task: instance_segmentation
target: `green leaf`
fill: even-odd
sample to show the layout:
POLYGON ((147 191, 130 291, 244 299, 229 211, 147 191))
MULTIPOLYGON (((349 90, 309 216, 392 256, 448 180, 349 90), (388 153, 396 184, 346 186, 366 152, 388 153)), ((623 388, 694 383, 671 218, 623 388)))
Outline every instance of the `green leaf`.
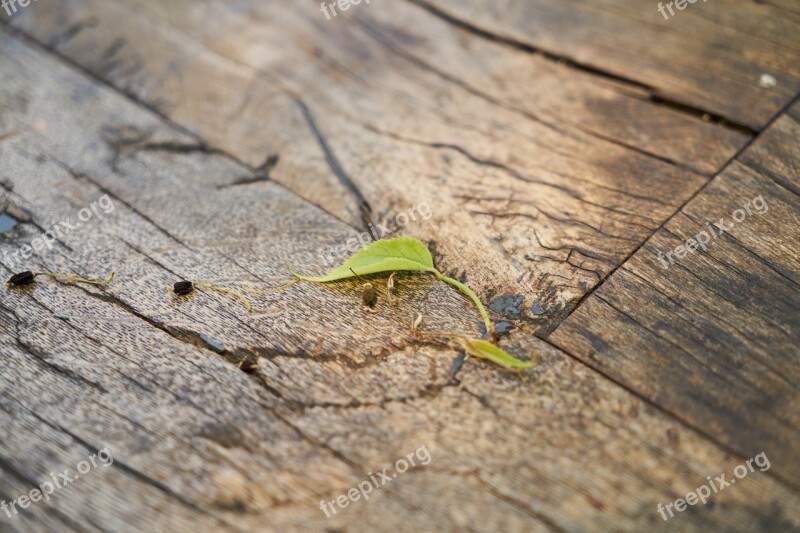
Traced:
POLYGON ((521 370, 534 367, 538 362, 539 355, 537 352, 531 361, 523 361, 516 358, 501 349, 497 346, 484 340, 472 339, 474 340, 460 339, 460 342, 467 353, 473 356, 489 360, 506 368, 511 369, 521 370))
POLYGON ((456 287, 474 302, 483 320, 487 331, 492 331, 493 326, 486 310, 477 295, 468 287, 457 280, 448 277, 440 273, 434 266, 432 257, 425 244, 413 238, 407 237, 401 237, 392 239, 373 242, 352 256, 340 266, 333 269, 327 275, 320 277, 311 277, 294 274, 298 279, 311 282, 322 283, 348 279, 355 277, 353 271, 360 276, 364 275, 400 271, 416 271, 431 272, 440 280, 456 287))
POLYGON ((399 271, 415 271, 436 272, 430 252, 423 243, 415 239, 407 237, 400 237, 392 239, 376 241, 356 253, 340 266, 330 271, 327 275, 320 277, 308 277, 295 274, 299 279, 312 282, 324 283, 351 278, 355 277, 351 269, 360 275, 399 271))

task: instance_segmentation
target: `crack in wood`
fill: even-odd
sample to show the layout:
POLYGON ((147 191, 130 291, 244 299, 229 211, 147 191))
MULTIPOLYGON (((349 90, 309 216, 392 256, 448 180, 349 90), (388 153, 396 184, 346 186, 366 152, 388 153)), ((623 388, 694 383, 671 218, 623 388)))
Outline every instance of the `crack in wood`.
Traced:
POLYGON ((760 131, 718 114, 659 95, 654 87, 625 76, 615 74, 583 62, 526 43, 512 37, 500 35, 463 20, 442 9, 423 0, 406 0, 454 26, 487 40, 512 47, 530 54, 536 54, 546 59, 614 82, 621 83, 636 89, 645 91, 649 95, 647 100, 656 105, 664 106, 679 112, 702 118, 723 127, 743 133, 754 138, 760 131))
MULTIPOLYGON (((365 30, 366 34, 385 46, 387 50, 405 59, 422 69, 435 75, 441 79, 457 86, 469 93, 491 104, 513 112, 544 126, 555 132, 580 142, 585 140, 553 122, 545 119, 530 111, 513 104, 507 103, 494 97, 463 80, 447 73, 426 61, 402 49, 390 42, 386 35, 382 34, 374 27, 358 16, 355 21, 365 30)), ((710 173, 703 171, 697 167, 658 154, 654 152, 591 130, 579 123, 573 124, 576 129, 589 136, 638 153, 645 156, 700 175, 711 177, 710 173)))
POLYGON ((361 220, 364 225, 363 229, 369 233, 374 241, 381 239, 376 233, 374 227, 374 222, 372 218, 372 208, 366 198, 350 177, 344 170, 318 127, 313 115, 307 105, 298 96, 293 96, 294 101, 300 109, 309 128, 315 136, 329 166, 340 182, 343 185, 354 195, 357 201, 361 220))

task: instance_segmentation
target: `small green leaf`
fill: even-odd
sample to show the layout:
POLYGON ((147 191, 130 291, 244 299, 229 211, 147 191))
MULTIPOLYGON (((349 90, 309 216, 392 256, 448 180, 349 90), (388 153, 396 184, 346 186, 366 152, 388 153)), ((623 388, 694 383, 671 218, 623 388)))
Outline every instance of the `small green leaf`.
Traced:
POLYGON ((523 361, 516 358, 501 349, 497 346, 486 341, 474 339, 472 340, 460 339, 460 342, 466 352, 470 355, 489 360, 506 368, 521 370, 534 367, 538 362, 539 355, 537 352, 531 361, 523 361))
POLYGON ((355 277, 354 272, 360 276, 364 275, 400 271, 420 271, 432 273, 440 280, 456 287, 474 302, 483 320, 487 331, 492 331, 492 324, 487 312, 477 295, 464 284, 439 272, 434 266, 432 257, 425 244, 413 238, 407 237, 401 237, 392 239, 376 241, 356 253, 340 266, 333 269, 327 275, 320 277, 311 277, 294 274, 298 279, 311 282, 322 283, 348 279, 355 277))
POLYGON ((415 271, 436 272, 430 252, 423 243, 415 239, 407 237, 400 237, 393 239, 376 241, 356 253, 340 266, 330 271, 327 275, 320 277, 311 277, 296 275, 300 279, 311 282, 324 283, 351 278, 355 277, 351 269, 360 275, 399 271, 415 271))

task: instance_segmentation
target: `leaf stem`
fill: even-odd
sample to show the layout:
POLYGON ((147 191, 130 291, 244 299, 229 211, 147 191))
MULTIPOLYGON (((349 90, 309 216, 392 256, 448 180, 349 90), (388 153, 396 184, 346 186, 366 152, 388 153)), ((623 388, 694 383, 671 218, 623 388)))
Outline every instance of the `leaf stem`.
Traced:
POLYGON ((457 280, 444 275, 437 270, 433 270, 433 272, 439 280, 454 286, 471 299, 477 307, 484 322, 486 328, 487 334, 491 334, 492 330, 492 324, 487 312, 479 298, 471 289, 457 280))
POLYGON ((40 275, 52 277, 57 279, 61 279, 70 282, 74 282, 95 285, 108 285, 114 280, 115 276, 115 272, 112 272, 108 279, 98 281, 92 280, 76 277, 60 274, 48 272, 40 272, 35 275, 40 275))
POLYGON ((211 290, 228 295, 237 299, 244 305, 248 312, 252 312, 252 306, 248 299, 243 295, 237 292, 220 287, 215 286, 203 283, 199 283, 195 282, 194 286, 203 288, 211 290))
POLYGON ((263 295, 276 293, 284 290, 302 281, 301 279, 296 279, 281 286, 272 289, 266 290, 259 290, 251 289, 247 287, 243 286, 240 287, 243 291, 248 293, 255 294, 263 295))

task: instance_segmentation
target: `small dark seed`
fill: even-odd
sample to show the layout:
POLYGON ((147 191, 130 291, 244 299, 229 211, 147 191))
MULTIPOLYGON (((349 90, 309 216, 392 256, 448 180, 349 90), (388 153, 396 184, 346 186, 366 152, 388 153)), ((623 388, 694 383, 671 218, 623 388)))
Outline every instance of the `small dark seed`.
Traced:
POLYGON ((181 281, 174 284, 173 290, 176 295, 183 295, 188 294, 192 292, 194 288, 192 281, 181 281))
POLYGON ((12 286, 20 286, 27 285, 33 283, 35 278, 36 274, 30 271, 26 271, 14 275, 9 279, 7 283, 12 286))
POLYGON ((378 298, 377 293, 374 288, 369 284, 364 285, 364 291, 362 297, 363 302, 364 306, 372 308, 376 305, 378 298))
POLYGON ((256 359, 249 357, 240 362, 239 367, 243 372, 250 374, 256 373, 259 371, 260 367, 256 359))

